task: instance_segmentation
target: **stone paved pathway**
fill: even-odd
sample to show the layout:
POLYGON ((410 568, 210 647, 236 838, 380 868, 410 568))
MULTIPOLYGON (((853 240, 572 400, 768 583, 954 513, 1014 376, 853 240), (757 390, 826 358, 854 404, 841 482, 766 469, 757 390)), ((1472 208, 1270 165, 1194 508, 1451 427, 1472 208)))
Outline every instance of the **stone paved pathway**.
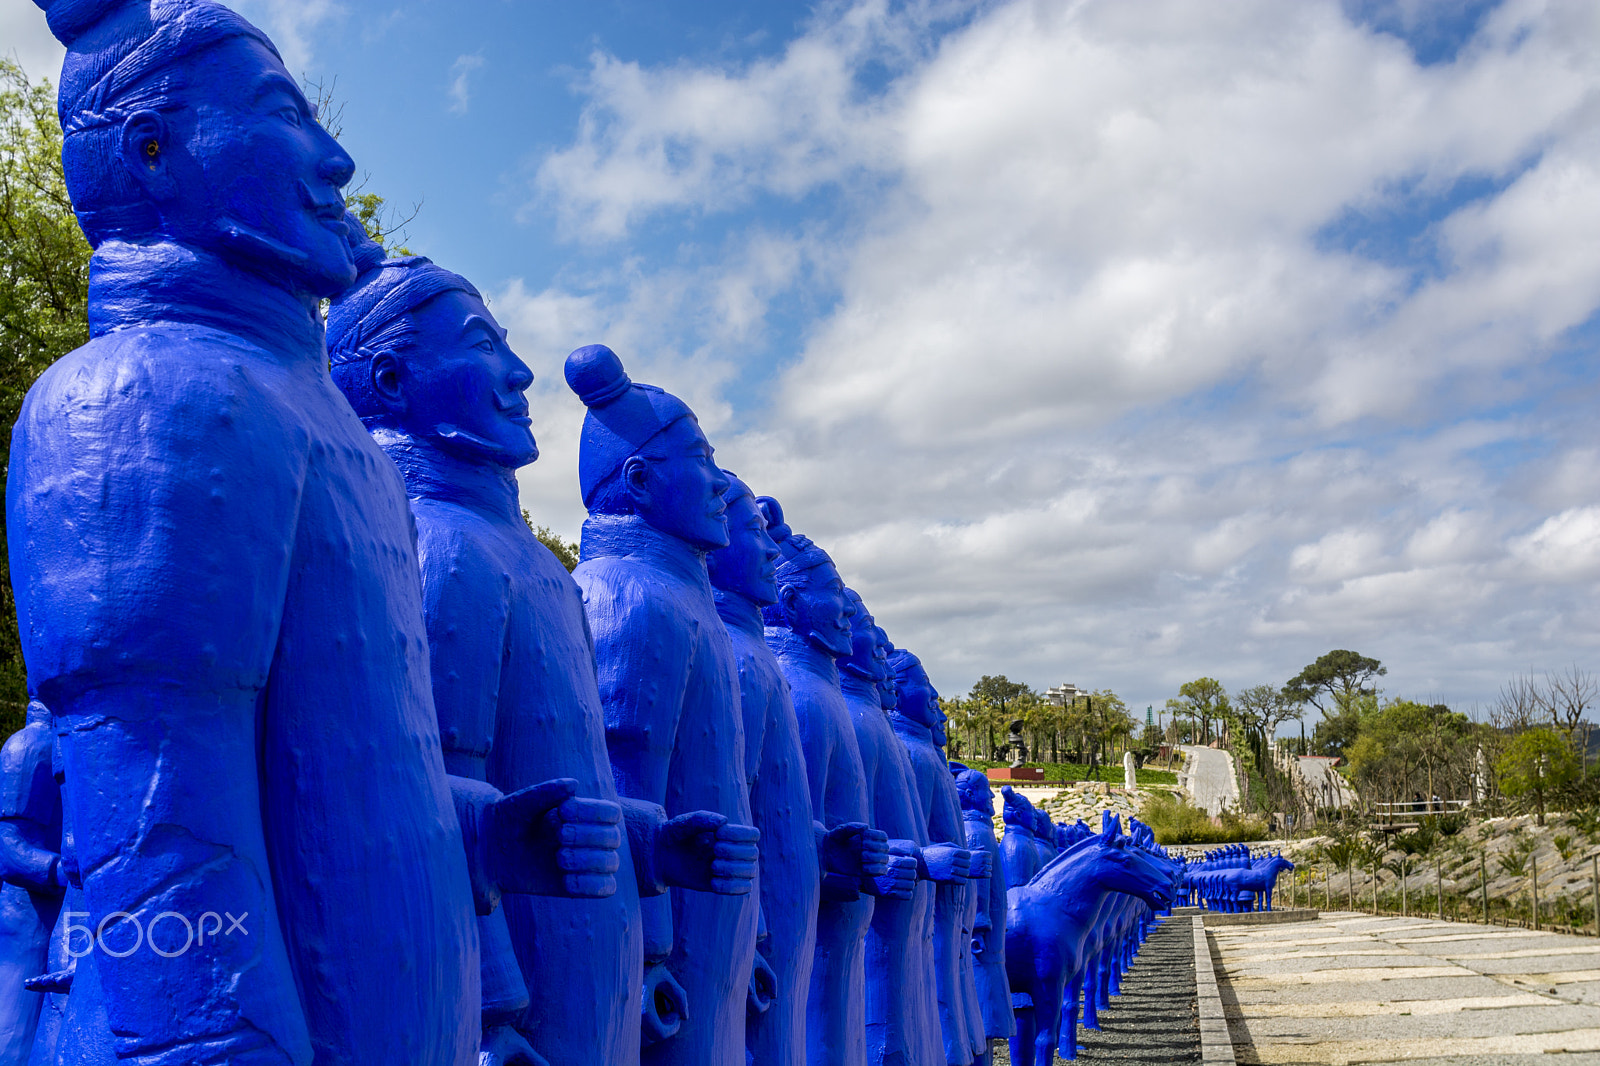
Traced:
MULTIPOLYGON (((1189 918, 1167 919, 1146 941, 1129 973, 1123 979, 1121 994, 1112 998, 1110 1009, 1100 1014, 1101 1030, 1079 1029, 1079 1053, 1074 1065, 1104 1062, 1174 1066, 1200 1062, 1200 1040, 1195 1008, 1196 995, 1192 928, 1189 918)), ((1005 1044, 996 1044, 995 1066, 1010 1066, 1005 1044)))
POLYGON ((1383 918, 1331 911, 1315 922, 1253 927, 1226 927, 1207 932, 1239 1063, 1308 1063, 1347 1064, 1400 1061, 1427 1066, 1565 1066, 1600 1063, 1600 940, 1526 930, 1419 919, 1383 918))

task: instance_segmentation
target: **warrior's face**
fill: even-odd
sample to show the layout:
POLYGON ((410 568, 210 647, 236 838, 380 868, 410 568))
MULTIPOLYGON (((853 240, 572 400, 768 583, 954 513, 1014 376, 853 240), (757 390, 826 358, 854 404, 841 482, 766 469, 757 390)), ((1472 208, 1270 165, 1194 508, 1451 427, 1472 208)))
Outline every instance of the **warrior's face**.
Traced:
POLYGON ((780 552, 768 532, 766 520, 758 508, 755 499, 747 493, 742 493, 727 505, 726 517, 729 542, 727 546, 710 553, 707 558, 710 577, 714 587, 743 595, 760 606, 777 602, 778 594, 775 574, 780 552))
POLYGON ((184 108, 164 111, 141 110, 126 118, 122 128, 122 158, 157 206, 162 235, 181 244, 208 250, 292 290, 319 297, 334 295, 354 282, 356 273, 346 235, 342 189, 353 173, 353 161, 317 121, 313 110, 278 58, 257 39, 237 35, 192 56, 182 70, 184 108))
POLYGON ((834 564, 825 561, 809 568, 780 590, 780 598, 791 628, 813 644, 837 657, 849 656, 852 649, 850 620, 854 613, 854 607, 847 598, 844 585, 834 564))
POLYGON ((876 660, 876 628, 873 618, 860 599, 852 590, 846 589, 845 594, 852 611, 851 620, 851 647, 849 655, 840 663, 857 676, 875 681, 880 677, 879 666, 876 660))
POLYGON ((880 627, 874 626, 874 659, 877 675, 881 706, 887 711, 895 710, 898 705, 898 694, 893 673, 888 661, 892 646, 885 631, 880 627))
POLYGON ((652 526, 703 550, 714 550, 729 545, 727 507, 722 498, 732 483, 714 461, 714 451, 693 416, 679 418, 650 444, 648 453, 631 457, 624 466, 624 476, 636 513, 652 526))
POLYGON ((896 676, 899 701, 899 713, 916 722, 935 731, 935 743, 941 746, 942 724, 945 717, 939 706, 938 697, 921 665, 917 664, 896 676))
POLYGON ((385 395, 395 389, 382 378, 392 374, 403 400, 396 416, 400 428, 410 436, 432 442, 448 453, 471 462, 490 462, 514 469, 532 462, 538 455, 524 393, 535 378, 527 366, 506 344, 506 334, 478 297, 460 290, 441 293, 407 316, 417 333, 406 342, 406 358, 374 359, 375 384, 385 395))

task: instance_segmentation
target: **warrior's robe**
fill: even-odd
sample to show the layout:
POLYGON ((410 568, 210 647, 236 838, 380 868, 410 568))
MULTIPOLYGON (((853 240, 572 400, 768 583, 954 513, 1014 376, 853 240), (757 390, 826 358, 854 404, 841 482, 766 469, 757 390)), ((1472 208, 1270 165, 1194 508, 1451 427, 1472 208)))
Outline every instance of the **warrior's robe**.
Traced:
MULTIPOLYGON (((737 825, 752 824, 734 649, 714 604, 703 552, 633 516, 591 515, 583 527, 580 564, 573 575, 581 589, 595 646, 599 687, 614 778, 621 795, 660 804, 669 818, 701 809, 721 814, 737 825)), ((649 1066, 744 1066, 746 1005, 759 917, 759 893, 733 896, 674 888, 668 894, 643 901, 646 960, 662 957, 686 993, 688 1018, 675 1036, 644 1048, 641 1058, 649 1066)))
MULTIPOLYGON (((940 1021, 944 1042, 945 1061, 951 1066, 969 1066, 984 1048, 983 1034, 970 1031, 968 987, 963 975, 963 965, 970 966, 970 936, 963 933, 970 883, 966 884, 938 884, 935 889, 934 950, 940 1021)), ((926 814, 928 838, 936 843, 965 841, 958 794, 942 752, 933 743, 930 729, 898 713, 891 716, 893 728, 906 747, 926 814)))
POLYGON ((982 948, 974 956, 976 990, 986 1038, 1007 1039, 1013 1035, 1015 1026, 1004 954, 1007 890, 991 812, 964 808, 963 815, 968 850, 989 854, 990 877, 982 883, 983 898, 979 902, 979 919, 974 935, 974 946, 982 948))
POLYGON ((52 773, 54 736, 49 711, 36 701, 29 706, 25 726, 8 738, 0 752, 0 875, 5 881, 0 887, 0 1066, 26 1066, 33 1043, 42 1005, 42 994, 23 989, 23 982, 47 971, 51 934, 61 910, 64 878, 59 875, 62 826, 60 791, 52 773))
MULTIPOLYGON (((932 914, 934 883, 919 878, 910 899, 877 898, 865 943, 867 1050, 871 1066, 914 1066, 941 1061, 943 1055, 936 995, 932 938, 925 936, 932 914)), ((928 843, 926 820, 908 754, 891 726, 876 684, 845 670, 842 674, 842 688, 854 726, 870 797, 872 825, 888 834, 891 840, 910 840, 920 848, 928 843)))
MULTIPOLYGON (((427 468, 401 457, 415 513, 437 709, 451 771, 482 778, 505 794, 558 777, 576 779, 579 796, 616 801, 590 636, 577 583, 528 528, 518 509, 515 484, 509 473, 492 478, 480 466, 455 470, 437 454, 427 468)), ((528 1006, 516 1024, 548 1062, 632 1066, 639 1062, 643 950, 639 890, 627 837, 618 853, 617 892, 605 899, 507 894, 486 925, 502 916, 526 987, 528 1006)), ((491 965, 484 973, 486 1005, 495 986, 491 965)))
MULTIPOLYGON (((148 922, 161 913, 242 915, 245 932, 210 936, 173 959, 145 949, 120 957, 99 949, 78 960, 61 1039, 61 1058, 77 1066, 150 1056, 306 1064, 472 1066, 479 1044, 479 940, 464 848, 435 722, 412 522, 401 477, 330 380, 318 307, 217 257, 176 245, 105 242, 90 262, 90 342, 49 367, 30 391, 15 430, 7 498, 11 569, 31 687, 56 716, 68 811, 90 926, 121 910, 148 922)), ((105 943, 119 953, 133 942, 131 923, 110 922, 105 943)))
MULTIPOLYGON (((862 761, 850 715, 841 693, 838 667, 832 654, 815 646, 787 627, 767 627, 764 634, 790 685, 804 749, 814 813, 828 830, 844 823, 870 823, 869 803, 862 761)), ((864 941, 875 901, 852 886, 829 887, 835 876, 824 877, 824 894, 819 910, 816 951, 809 995, 807 1041, 809 1066, 864 1066, 866 1061, 864 941)))
POLYGON ((761 950, 775 977, 774 1000, 766 1012, 748 1018, 746 1042, 753 1062, 765 1066, 805 1066, 806 1007, 816 939, 820 884, 817 836, 799 728, 789 690, 775 657, 765 644, 759 607, 740 594, 717 590, 717 606, 732 641, 738 668, 753 821, 760 832, 760 897, 766 933, 761 950))

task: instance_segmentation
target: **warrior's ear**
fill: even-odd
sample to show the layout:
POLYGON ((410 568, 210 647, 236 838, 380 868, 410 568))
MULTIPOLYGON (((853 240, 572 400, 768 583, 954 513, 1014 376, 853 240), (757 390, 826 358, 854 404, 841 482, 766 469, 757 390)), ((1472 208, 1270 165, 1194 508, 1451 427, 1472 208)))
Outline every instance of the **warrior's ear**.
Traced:
POLYGON ((399 363, 392 353, 385 351, 374 355, 370 362, 370 383, 374 393, 393 415, 399 415, 405 412, 407 404, 399 363))
POLYGON ((120 161, 133 179, 155 203, 172 201, 176 194, 176 184, 171 173, 170 160, 173 150, 173 138, 165 117, 159 112, 147 109, 134 112, 123 121, 118 148, 120 161))

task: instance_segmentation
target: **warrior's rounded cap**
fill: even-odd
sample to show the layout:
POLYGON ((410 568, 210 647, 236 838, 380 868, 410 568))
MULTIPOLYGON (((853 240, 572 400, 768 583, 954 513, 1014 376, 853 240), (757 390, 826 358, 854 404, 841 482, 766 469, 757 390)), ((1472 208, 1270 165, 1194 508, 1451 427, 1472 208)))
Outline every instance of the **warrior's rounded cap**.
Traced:
POLYGON ((115 125, 125 117, 122 106, 126 94, 163 69, 204 48, 236 36, 252 37, 277 54, 269 37, 242 17, 214 0, 34 0, 44 11, 52 34, 68 49, 58 86, 58 111, 65 136, 98 126, 115 125))
POLYGON ((588 409, 580 440, 579 463, 580 488, 585 506, 590 504, 597 489, 652 440, 682 418, 696 416, 683 401, 657 387, 635 383, 628 376, 615 352, 605 345, 595 344, 578 348, 568 356, 565 365, 566 382, 588 409))

